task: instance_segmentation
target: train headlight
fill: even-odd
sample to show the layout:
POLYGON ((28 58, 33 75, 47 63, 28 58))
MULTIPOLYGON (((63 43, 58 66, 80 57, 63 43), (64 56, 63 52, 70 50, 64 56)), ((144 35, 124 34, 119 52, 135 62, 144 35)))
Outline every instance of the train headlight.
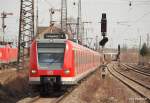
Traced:
POLYGON ((69 74, 71 72, 69 71, 71 70, 68 69, 64 70, 65 75, 66 74, 69 74))
POLYGON ((36 74, 38 72, 35 70, 31 70, 32 75, 33 74, 36 74))

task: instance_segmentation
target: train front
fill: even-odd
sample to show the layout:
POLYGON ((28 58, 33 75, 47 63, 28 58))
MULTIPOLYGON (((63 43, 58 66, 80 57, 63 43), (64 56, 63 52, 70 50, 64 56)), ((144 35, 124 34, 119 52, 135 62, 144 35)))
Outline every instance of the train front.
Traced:
POLYGON ((65 64, 65 62, 70 63, 70 67, 72 64, 71 60, 68 62, 67 57, 69 58, 67 54, 71 51, 68 50, 69 43, 68 45, 66 38, 65 40, 62 35, 61 37, 63 37, 60 39, 56 39, 58 38, 54 37, 58 35, 48 34, 44 34, 46 35, 44 39, 37 39, 32 43, 30 51, 30 64, 29 83, 33 85, 41 85, 46 84, 57 87, 61 85, 63 81, 62 82, 62 77, 67 76, 65 77, 69 76, 68 77, 72 75, 70 68, 67 67, 68 64, 65 64))

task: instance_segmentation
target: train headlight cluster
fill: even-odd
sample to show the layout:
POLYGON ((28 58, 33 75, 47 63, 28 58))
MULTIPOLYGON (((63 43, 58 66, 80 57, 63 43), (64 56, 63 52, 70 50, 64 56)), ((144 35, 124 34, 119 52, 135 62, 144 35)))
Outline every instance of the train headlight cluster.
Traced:
POLYGON ((32 70, 31 71, 32 74, 36 74, 38 72, 34 69, 32 70))
POLYGON ((71 70, 68 69, 64 70, 65 75, 66 74, 69 74, 71 72, 69 71, 71 70))

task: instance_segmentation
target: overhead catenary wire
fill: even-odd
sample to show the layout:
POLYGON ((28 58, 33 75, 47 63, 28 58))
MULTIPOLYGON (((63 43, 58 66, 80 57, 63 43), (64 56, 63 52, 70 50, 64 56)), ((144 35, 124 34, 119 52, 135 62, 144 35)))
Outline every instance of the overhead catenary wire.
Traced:
POLYGON ((51 5, 53 4, 48 1, 49 0, 44 0, 42 1, 46 2, 47 5, 53 8, 55 6, 51 5))
POLYGON ((141 17, 134 21, 135 23, 140 22, 141 18, 142 19, 146 16, 150 14, 150 10, 149 12, 143 14, 141 17))

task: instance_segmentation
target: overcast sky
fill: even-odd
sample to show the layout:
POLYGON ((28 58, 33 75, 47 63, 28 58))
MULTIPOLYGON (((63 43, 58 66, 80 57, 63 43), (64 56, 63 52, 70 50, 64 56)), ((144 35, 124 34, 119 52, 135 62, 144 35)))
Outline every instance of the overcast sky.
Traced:
MULTIPOLYGON (((130 47, 139 45, 139 39, 141 34, 142 38, 142 42, 146 41, 146 36, 149 32, 150 35, 150 0, 133 0, 131 1, 132 5, 130 7, 129 4, 129 0, 81 0, 82 2, 82 20, 85 21, 92 21, 93 23, 89 25, 89 24, 85 25, 85 27, 90 28, 88 32, 88 37, 94 37, 93 43, 95 40, 96 35, 97 35, 101 38, 100 25, 99 23, 101 19, 101 15, 104 11, 107 15, 108 25, 108 32, 107 34, 109 38, 109 41, 106 46, 109 47, 115 47, 119 44, 127 43, 130 47), (119 24, 116 22, 120 22, 119 24)), ((19 18, 20 0, 0 0, 0 13, 4 11, 8 12, 12 12, 14 14, 13 16, 9 16, 6 20, 7 27, 6 31, 5 38, 10 40, 16 38, 18 34, 19 18)), ((52 7, 56 9, 60 9, 60 1, 62 0, 39 0, 39 24, 43 26, 45 26, 49 25, 49 12, 48 10, 52 7)), ((73 6, 73 2, 78 2, 78 0, 68 0, 68 16, 71 17, 69 16, 76 18, 77 12, 77 6, 73 6)), ((56 13, 54 18, 56 19, 54 20, 59 20, 59 13, 56 13)), ((1 24, 1 19, 0 21, 0 26, 1 24)), ((1 26, 0 28, 0 33, 1 31, 1 26)))

